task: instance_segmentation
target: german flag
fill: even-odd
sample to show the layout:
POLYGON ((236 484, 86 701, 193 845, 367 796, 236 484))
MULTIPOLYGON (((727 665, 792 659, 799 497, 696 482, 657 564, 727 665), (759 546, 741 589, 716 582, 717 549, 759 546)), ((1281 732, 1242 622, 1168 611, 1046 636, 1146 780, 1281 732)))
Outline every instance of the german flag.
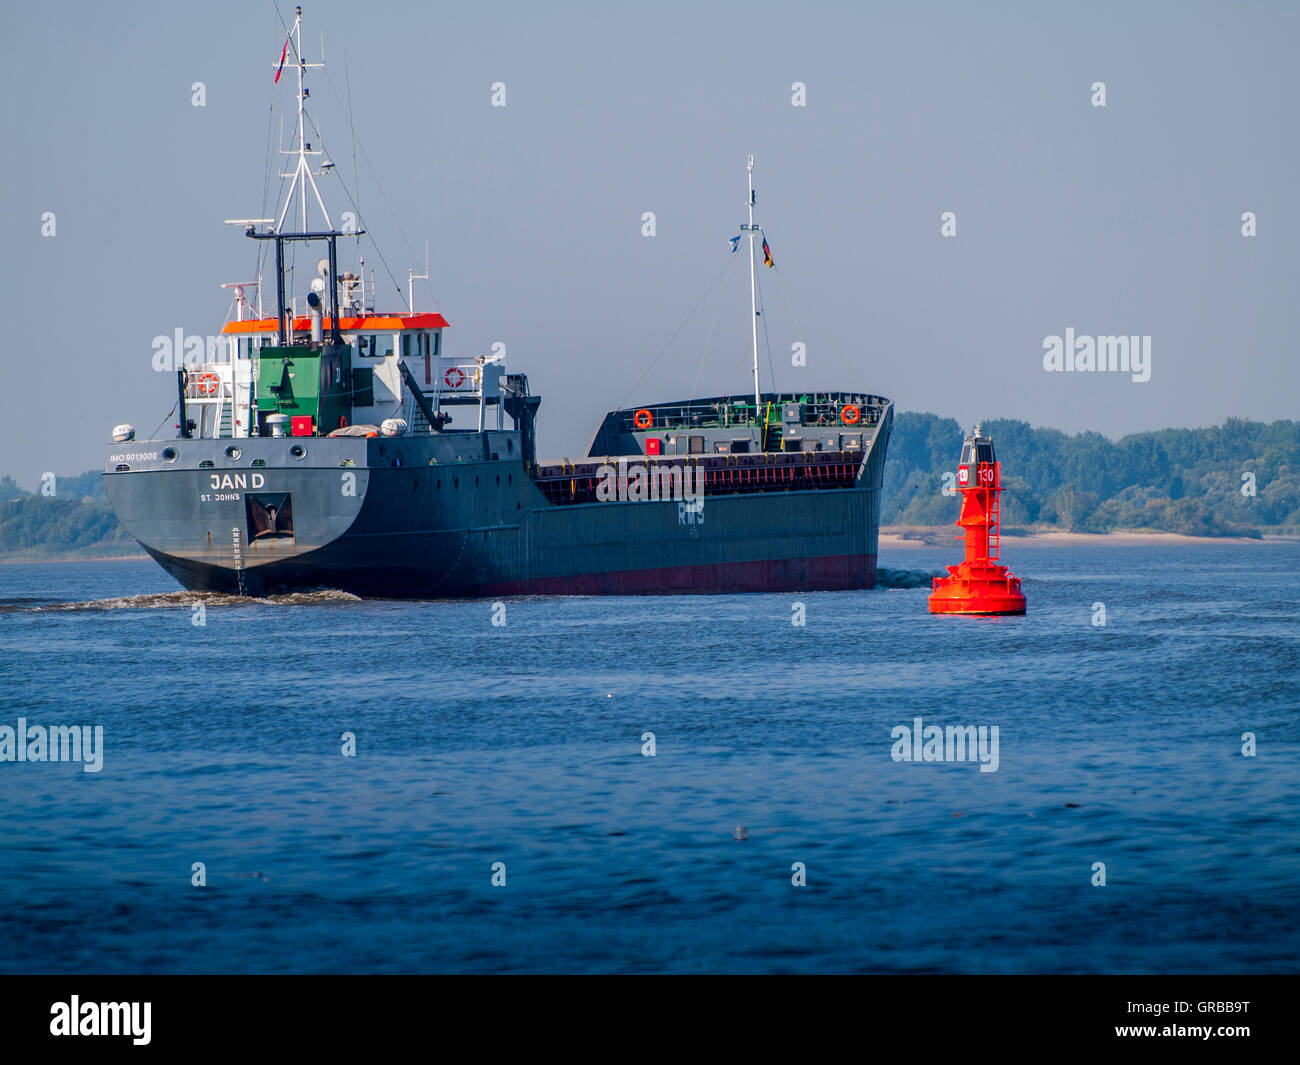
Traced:
POLYGON ((282 51, 282 55, 274 77, 274 84, 278 84, 284 67, 286 62, 287 54, 287 48, 292 35, 292 30, 286 37, 282 51))
POLYGON ((770 267, 774 267, 774 263, 766 237, 763 238, 762 247, 764 258, 764 265, 770 267))

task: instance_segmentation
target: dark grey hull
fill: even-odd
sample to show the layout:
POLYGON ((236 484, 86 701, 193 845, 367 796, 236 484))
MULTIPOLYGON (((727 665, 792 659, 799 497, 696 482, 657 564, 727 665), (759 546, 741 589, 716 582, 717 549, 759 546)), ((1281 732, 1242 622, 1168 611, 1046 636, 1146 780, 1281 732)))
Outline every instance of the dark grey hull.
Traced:
POLYGON ((803 489, 787 485, 731 491, 728 484, 713 485, 699 511, 674 501, 555 504, 539 490, 519 457, 519 434, 508 431, 433 434, 398 438, 270 438, 135 442, 111 447, 104 485, 122 524, 185 588, 256 595, 326 587, 365 596, 421 598, 534 594, 649 594, 868 589, 875 581, 881 480, 892 414, 887 410, 865 455, 854 455, 855 472, 848 487, 803 489), (254 512, 266 507, 291 511, 291 527, 259 535, 254 512))

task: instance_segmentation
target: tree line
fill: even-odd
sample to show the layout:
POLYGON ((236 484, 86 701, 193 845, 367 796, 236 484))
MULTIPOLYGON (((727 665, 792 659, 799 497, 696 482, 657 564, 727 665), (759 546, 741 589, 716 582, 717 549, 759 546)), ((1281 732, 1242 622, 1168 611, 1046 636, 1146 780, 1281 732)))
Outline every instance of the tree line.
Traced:
POLYGON ((44 558, 132 554, 140 550, 135 541, 122 530, 104 495, 101 472, 96 470, 72 476, 54 478, 51 495, 24 490, 8 476, 0 477, 0 554, 13 558, 44 558))
MULTIPOLYGON (((1169 429, 1131 434, 1114 441, 1093 431, 1073 435, 1015 420, 999 419, 983 422, 984 432, 993 439, 1003 475, 1001 514, 1003 531, 1039 526, 1078 532, 1149 530, 1204 536, 1234 536, 1300 532, 1300 421, 1265 423, 1233 418, 1219 426, 1196 429, 1169 429)), ((882 524, 928 526, 955 522, 961 500, 943 494, 945 472, 955 471, 965 431, 956 420, 926 413, 904 412, 897 415, 886 458, 882 524)))

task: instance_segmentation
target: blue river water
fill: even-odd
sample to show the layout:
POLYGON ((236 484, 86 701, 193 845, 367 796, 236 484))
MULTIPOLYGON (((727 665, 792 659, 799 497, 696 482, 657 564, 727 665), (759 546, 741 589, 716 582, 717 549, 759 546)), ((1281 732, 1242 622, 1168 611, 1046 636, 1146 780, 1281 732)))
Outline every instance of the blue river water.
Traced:
POLYGON ((1030 614, 1018 619, 937 618, 926 613, 928 581, 958 547, 883 550, 886 586, 868 592, 706 597, 511 599, 496 614, 490 601, 362 601, 330 591, 262 601, 185 594, 150 561, 0 565, 0 724, 103 726, 101 771, 66 762, 0 761, 0 972, 1280 972, 1300 969, 1300 543, 1040 547, 1004 540, 1004 558, 1024 580, 1030 614), (998 726, 997 771, 969 762, 895 761, 892 729, 923 724, 998 726))

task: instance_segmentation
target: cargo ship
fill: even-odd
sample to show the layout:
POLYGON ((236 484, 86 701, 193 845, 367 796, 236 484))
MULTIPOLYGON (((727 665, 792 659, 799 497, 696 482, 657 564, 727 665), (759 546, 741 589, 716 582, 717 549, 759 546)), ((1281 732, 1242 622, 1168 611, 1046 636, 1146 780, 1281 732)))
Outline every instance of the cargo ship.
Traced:
POLYGON ((749 240, 754 391, 624 407, 604 413, 582 458, 537 457, 538 396, 524 373, 507 372, 504 354, 452 355, 445 351, 443 314, 417 310, 409 271, 407 308, 381 310, 364 270, 339 272, 337 241, 364 233, 358 225, 336 229, 315 180, 332 167, 307 140, 307 64, 301 52, 302 13, 299 7, 275 70, 277 83, 290 55, 297 70, 296 138, 282 206, 274 219, 232 219, 274 259, 274 315, 262 311, 262 282, 240 283, 220 343, 177 366, 176 437, 141 441, 130 424, 115 427, 104 473, 107 496, 125 530, 186 589, 252 595, 331 587, 361 596, 430 598, 489 596, 780 592, 871 588, 875 581, 881 487, 893 412, 890 400, 860 391, 787 393, 759 388, 755 241, 771 265, 767 239, 754 221, 753 156, 748 161, 748 221, 737 240, 749 240), (287 266, 299 244, 325 251, 301 303, 291 296, 287 266))

